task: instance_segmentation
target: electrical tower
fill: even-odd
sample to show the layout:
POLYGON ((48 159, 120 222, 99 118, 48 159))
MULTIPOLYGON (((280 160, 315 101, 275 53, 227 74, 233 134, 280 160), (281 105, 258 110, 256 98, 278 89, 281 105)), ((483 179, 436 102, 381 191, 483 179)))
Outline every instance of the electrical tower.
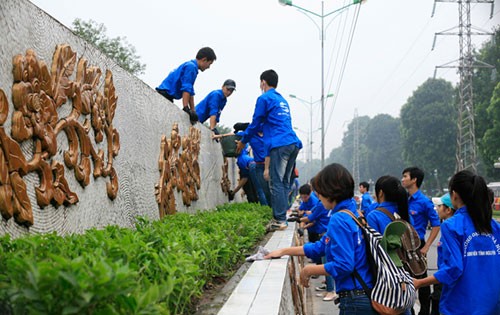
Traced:
POLYGON ((477 172, 477 154, 475 134, 474 119, 473 92, 473 68, 493 68, 493 66, 480 61, 474 60, 472 49, 471 35, 494 35, 479 29, 471 25, 471 11, 470 4, 474 3, 491 4, 490 20, 492 18, 494 1, 492 0, 435 0, 432 16, 433 16, 437 2, 449 2, 458 3, 459 25, 445 31, 435 34, 433 49, 435 45, 437 35, 459 35, 459 59, 437 67, 434 74, 435 78, 437 68, 458 68, 460 78, 458 87, 459 91, 459 103, 457 104, 458 114, 457 118, 456 167, 457 171, 468 169, 477 172), (458 28, 458 32, 451 31, 458 28), (458 65, 453 65, 458 62, 458 65))
POLYGON ((353 145, 353 160, 352 173, 355 183, 355 187, 360 184, 359 163, 359 123, 357 107, 354 112, 354 119, 353 117, 354 124, 353 145))

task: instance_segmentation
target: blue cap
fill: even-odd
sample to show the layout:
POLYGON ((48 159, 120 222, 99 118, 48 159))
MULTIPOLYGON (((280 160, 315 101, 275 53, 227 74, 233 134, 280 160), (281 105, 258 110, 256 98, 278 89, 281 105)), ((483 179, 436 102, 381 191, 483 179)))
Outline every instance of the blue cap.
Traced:
POLYGON ((450 195, 451 194, 447 193, 442 196, 437 198, 432 198, 433 203, 436 205, 441 205, 443 204, 452 209, 454 209, 454 208, 451 201, 450 195))

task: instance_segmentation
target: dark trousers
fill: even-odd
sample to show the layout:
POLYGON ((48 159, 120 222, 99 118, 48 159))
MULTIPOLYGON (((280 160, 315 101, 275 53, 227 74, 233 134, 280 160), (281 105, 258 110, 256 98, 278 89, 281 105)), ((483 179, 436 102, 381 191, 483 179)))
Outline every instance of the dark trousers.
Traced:
POLYGON ((439 309, 439 305, 441 294, 442 288, 442 284, 438 283, 440 284, 434 284, 433 287, 433 291, 430 298, 431 298, 431 315, 440 315, 439 309))
MULTIPOLYGON (((430 297, 431 293, 430 290, 430 286, 426 286, 428 287, 421 287, 418 291, 418 297, 420 304, 420 311, 418 315, 429 315, 430 313, 430 297)), ((420 276, 414 278, 420 279, 424 278, 428 276, 426 271, 426 273, 420 276)), ((425 240, 421 239, 421 245, 419 249, 423 248, 425 245, 425 240)), ((412 314, 415 314, 414 310, 412 308, 412 314)))
POLYGON ((156 87, 156 91, 160 94, 166 98, 171 102, 173 103, 173 99, 174 100, 173 96, 169 95, 166 90, 161 90, 157 88, 156 87))

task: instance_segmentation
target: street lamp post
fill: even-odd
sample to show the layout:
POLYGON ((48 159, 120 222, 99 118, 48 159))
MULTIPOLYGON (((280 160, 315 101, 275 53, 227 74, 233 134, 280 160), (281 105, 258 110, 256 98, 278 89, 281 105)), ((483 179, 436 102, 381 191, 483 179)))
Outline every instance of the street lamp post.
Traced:
MULTIPOLYGON (((324 18, 329 16, 334 13, 339 12, 351 6, 352 5, 359 4, 364 0, 353 0, 353 2, 338 9, 328 13, 324 15, 324 1, 321 1, 321 14, 316 13, 306 9, 293 4, 291 0, 278 0, 280 4, 287 6, 291 6, 296 8, 300 10, 306 14, 308 13, 321 19, 320 37, 321 43, 321 104, 321 168, 324 167, 325 145, 324 141, 325 137, 325 118, 324 120, 325 112, 324 75, 324 33, 325 29, 324 24, 324 18)), ((317 23, 313 21, 317 27, 317 23)))
MULTIPOLYGON (((308 158, 311 164, 313 159, 312 156, 312 146, 313 142, 312 138, 313 126, 313 105, 323 100, 320 99, 315 101, 312 101, 312 96, 310 101, 308 101, 302 98, 295 96, 297 95, 290 94, 289 97, 293 98, 298 100, 305 105, 308 105, 309 114, 310 122, 309 132, 308 134, 309 140, 308 138, 309 150, 308 158)), ((329 98, 334 96, 334 94, 328 94, 325 98, 329 98)), ((320 129, 323 130, 323 128, 320 129)))

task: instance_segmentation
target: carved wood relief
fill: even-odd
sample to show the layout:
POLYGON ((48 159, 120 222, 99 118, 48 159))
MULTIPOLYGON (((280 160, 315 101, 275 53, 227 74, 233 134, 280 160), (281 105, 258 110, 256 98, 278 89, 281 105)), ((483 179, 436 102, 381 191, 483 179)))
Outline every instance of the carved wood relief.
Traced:
POLYGON ((190 206, 192 201, 199 200, 198 191, 201 186, 201 181, 200 168, 198 160, 200 151, 201 131, 191 126, 188 135, 181 138, 179 134, 179 128, 177 123, 173 123, 172 131, 169 138, 163 134, 160 145, 160 156, 158 161, 159 165, 160 177, 158 182, 155 186, 155 190, 156 200, 159 206, 160 218, 168 214, 176 214, 176 207, 174 189, 182 193, 183 205, 190 206))
POLYGON ((26 185, 22 177, 31 172, 36 172, 40 180, 39 186, 35 188, 37 203, 42 208, 51 203, 55 206, 76 204, 78 196, 70 190, 65 174, 65 169, 62 163, 53 159, 57 152, 57 135, 64 131, 68 142, 68 149, 63 153, 64 163, 69 169, 74 170, 75 177, 83 188, 90 183, 91 158, 94 166, 93 177, 109 177, 107 184, 107 194, 110 199, 116 198, 118 190, 118 179, 113 164, 113 159, 118 153, 120 148, 118 131, 113 127, 113 120, 117 103, 112 73, 106 70, 103 94, 99 91, 102 71, 98 68, 87 66, 87 60, 80 58, 77 64, 76 53, 67 45, 57 45, 50 70, 44 62, 38 59, 34 51, 29 48, 24 56, 20 54, 13 57, 13 76, 12 99, 15 110, 12 115, 11 138, 6 134, 3 125, 8 115, 9 107, 4 91, 0 90, 0 211, 5 220, 14 217, 18 224, 30 226, 34 223, 31 204, 26 191, 26 185), (33 154, 28 162, 20 147, 20 143, 27 142, 33 145, 33 154), (69 113, 66 117, 60 118, 57 110, 67 103, 71 107, 64 110, 69 113), (96 147, 106 139, 105 151, 96 147), (70 79, 76 67, 76 80, 70 79), (93 142, 90 135, 93 128, 93 142))
POLYGON ((223 159, 224 161, 222 167, 222 173, 221 184, 221 188, 224 193, 224 194, 228 195, 229 192, 231 188, 231 183, 228 176, 228 160, 225 156, 223 159))

